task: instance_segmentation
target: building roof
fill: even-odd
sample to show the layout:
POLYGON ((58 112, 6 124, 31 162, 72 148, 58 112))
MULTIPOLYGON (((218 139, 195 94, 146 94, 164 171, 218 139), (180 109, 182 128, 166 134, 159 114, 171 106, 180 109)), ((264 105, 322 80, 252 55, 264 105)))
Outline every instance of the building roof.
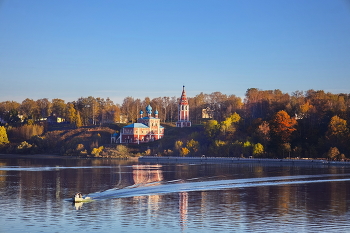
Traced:
MULTIPOLYGON (((150 128, 150 127, 142 123, 135 123, 122 127, 125 128, 150 128)), ((159 128, 164 128, 164 127, 160 125, 159 128)))
POLYGON ((138 118, 141 119, 146 119, 144 120, 151 119, 158 119, 160 118, 151 117, 145 116, 147 117, 138 118))
POLYGON ((182 105, 188 105, 188 102, 185 90, 185 86, 183 86, 183 88, 182 95, 181 95, 179 104, 182 105))
POLYGON ((125 128, 150 128, 148 126, 142 123, 135 123, 122 127, 125 128))

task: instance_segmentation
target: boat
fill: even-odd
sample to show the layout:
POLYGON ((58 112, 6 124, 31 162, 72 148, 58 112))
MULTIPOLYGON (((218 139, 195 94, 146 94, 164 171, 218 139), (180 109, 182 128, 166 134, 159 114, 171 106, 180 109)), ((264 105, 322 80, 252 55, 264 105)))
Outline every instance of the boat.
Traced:
POLYGON ((77 195, 76 193, 72 199, 73 202, 75 203, 86 202, 90 202, 94 200, 90 197, 83 197, 81 193, 77 193, 77 195))

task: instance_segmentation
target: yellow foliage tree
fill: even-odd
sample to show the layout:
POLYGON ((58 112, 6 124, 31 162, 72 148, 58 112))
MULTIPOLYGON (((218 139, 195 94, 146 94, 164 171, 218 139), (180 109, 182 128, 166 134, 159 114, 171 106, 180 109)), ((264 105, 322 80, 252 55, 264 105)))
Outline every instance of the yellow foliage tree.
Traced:
POLYGON ((4 126, 0 126, 0 145, 9 143, 9 142, 6 130, 4 126))
POLYGON ((181 157, 186 157, 190 152, 188 148, 184 147, 182 147, 180 153, 181 157))

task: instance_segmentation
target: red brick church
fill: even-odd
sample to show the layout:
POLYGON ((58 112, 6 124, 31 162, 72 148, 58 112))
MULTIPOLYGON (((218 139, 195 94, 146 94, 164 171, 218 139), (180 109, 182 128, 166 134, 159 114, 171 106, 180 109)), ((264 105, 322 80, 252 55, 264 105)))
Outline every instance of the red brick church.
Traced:
POLYGON ((161 139, 164 135, 164 127, 160 125, 160 120, 158 117, 158 113, 157 109, 154 113, 154 116, 152 116, 152 108, 149 104, 146 108, 146 116, 143 116, 144 113, 141 109, 140 113, 140 117, 137 122, 126 126, 121 129, 119 139, 119 143, 138 143, 136 144, 148 142, 161 139))
MULTIPOLYGON (((160 120, 158 117, 158 110, 154 111, 154 116, 152 116, 152 108, 149 104, 146 108, 146 116, 143 116, 144 113, 141 109, 140 114, 140 118, 138 118, 137 122, 126 126, 121 129, 119 137, 116 133, 111 135, 111 143, 115 142, 118 143, 134 143, 136 144, 148 142, 161 139, 164 135, 164 127, 160 125, 160 120)), ((183 90, 178 106, 178 120, 176 123, 176 127, 191 127, 191 122, 189 119, 189 106, 188 101, 186 95, 185 88, 183 85, 183 90)))

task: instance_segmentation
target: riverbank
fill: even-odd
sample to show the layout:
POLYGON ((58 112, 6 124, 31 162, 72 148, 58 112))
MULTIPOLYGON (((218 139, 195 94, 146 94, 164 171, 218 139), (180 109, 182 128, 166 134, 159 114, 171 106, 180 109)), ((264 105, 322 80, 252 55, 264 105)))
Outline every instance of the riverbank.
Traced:
POLYGON ((148 162, 171 163, 202 163, 206 164, 213 163, 237 163, 245 164, 243 163, 259 164, 257 163, 265 164, 288 165, 310 165, 314 164, 321 165, 333 165, 346 166, 350 166, 350 162, 340 161, 330 161, 323 159, 272 159, 250 158, 224 157, 164 157, 148 156, 144 156, 139 158, 139 162, 148 162))
POLYGON ((22 158, 41 159, 110 159, 123 160, 127 160, 138 161, 138 157, 121 158, 105 157, 90 157, 70 156, 54 155, 44 154, 0 154, 0 160, 1 158, 8 159, 14 158, 18 159, 22 158))
POLYGON ((58 155, 40 154, 31 154, 27 155, 23 154, 0 154, 0 158, 8 159, 13 158, 19 159, 23 158, 42 159, 105 159, 128 160, 137 161, 141 162, 160 163, 191 163, 196 164, 200 163, 205 164, 215 164, 219 163, 236 164, 258 164, 283 165, 323 165, 346 166, 350 166, 350 162, 342 161, 330 161, 323 159, 273 159, 251 158, 224 157, 167 157, 147 156, 137 157, 121 158, 99 157, 89 157, 67 156, 58 155))

